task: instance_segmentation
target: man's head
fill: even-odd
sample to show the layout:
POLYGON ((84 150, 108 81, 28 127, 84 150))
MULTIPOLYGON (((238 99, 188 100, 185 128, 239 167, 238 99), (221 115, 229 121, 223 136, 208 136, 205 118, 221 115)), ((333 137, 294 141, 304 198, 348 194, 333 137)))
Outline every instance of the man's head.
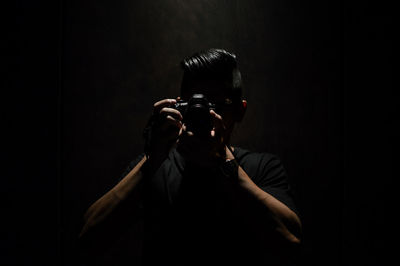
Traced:
POLYGON ((209 101, 217 105, 216 112, 222 116, 228 131, 231 131, 235 122, 241 122, 246 109, 246 101, 242 100, 242 84, 241 75, 237 65, 236 56, 222 49, 210 49, 195 54, 185 59, 181 62, 181 66, 184 72, 181 87, 181 98, 184 100, 189 100, 193 94, 204 94, 209 101))

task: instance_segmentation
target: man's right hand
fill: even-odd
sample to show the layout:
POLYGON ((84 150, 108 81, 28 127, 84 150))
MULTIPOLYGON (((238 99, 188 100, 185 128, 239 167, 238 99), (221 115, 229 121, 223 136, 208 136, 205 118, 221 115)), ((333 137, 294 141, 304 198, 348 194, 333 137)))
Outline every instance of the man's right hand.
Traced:
POLYGON ((176 142, 181 131, 183 118, 181 114, 178 110, 171 108, 177 101, 174 99, 164 99, 155 103, 153 107, 153 117, 154 121, 151 132, 150 155, 158 157, 167 155, 169 151, 176 142))

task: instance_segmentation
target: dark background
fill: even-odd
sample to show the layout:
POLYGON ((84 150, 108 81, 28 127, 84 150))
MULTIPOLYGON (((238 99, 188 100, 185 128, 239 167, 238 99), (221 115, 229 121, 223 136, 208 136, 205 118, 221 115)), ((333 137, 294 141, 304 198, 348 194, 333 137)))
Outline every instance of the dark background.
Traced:
MULTIPOLYGON (((392 232, 390 199, 394 166, 393 149, 396 104, 392 88, 392 37, 393 33, 391 7, 382 2, 330 1, 265 1, 261 0, 207 1, 32 1, 21 0, 4 9, 6 46, 3 51, 4 67, 2 106, 5 122, 2 155, 3 169, 2 195, 4 208, 0 265, 76 265, 74 251, 83 213, 94 201, 112 187, 130 160, 143 150, 141 133, 154 101, 178 95, 181 75, 179 61, 196 51, 213 47, 224 48, 237 54, 244 82, 244 95, 249 105, 247 114, 233 136, 233 144, 256 151, 264 151, 276 154, 282 159, 295 189, 303 223, 304 235, 301 265, 386 265, 390 254, 392 232)), ((114 250, 112 254, 120 261, 138 259, 133 251, 126 257, 114 250)))

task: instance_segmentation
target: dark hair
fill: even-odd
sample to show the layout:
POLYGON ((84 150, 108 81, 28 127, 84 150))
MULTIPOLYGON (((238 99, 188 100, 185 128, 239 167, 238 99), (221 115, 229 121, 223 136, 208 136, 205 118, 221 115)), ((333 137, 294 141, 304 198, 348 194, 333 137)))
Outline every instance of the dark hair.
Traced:
POLYGON ((223 49, 212 48, 207 50, 196 53, 191 56, 186 58, 181 62, 181 66, 184 72, 181 87, 181 94, 191 87, 192 84, 199 80, 216 79, 224 79, 232 81, 232 93, 235 98, 240 99, 242 90, 241 85, 241 76, 237 66, 236 54, 235 55, 223 49))

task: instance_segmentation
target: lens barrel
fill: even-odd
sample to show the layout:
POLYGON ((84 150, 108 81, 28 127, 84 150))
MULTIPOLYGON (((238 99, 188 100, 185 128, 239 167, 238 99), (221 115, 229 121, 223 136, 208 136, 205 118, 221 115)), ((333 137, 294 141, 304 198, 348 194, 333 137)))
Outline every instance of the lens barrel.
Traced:
POLYGON ((185 123, 187 130, 192 132, 196 135, 201 136, 207 136, 213 128, 213 124, 212 117, 209 112, 211 109, 215 109, 213 104, 210 103, 203 94, 195 94, 187 101, 189 102, 179 101, 175 104, 174 108, 181 112, 183 116, 183 122, 185 123))

